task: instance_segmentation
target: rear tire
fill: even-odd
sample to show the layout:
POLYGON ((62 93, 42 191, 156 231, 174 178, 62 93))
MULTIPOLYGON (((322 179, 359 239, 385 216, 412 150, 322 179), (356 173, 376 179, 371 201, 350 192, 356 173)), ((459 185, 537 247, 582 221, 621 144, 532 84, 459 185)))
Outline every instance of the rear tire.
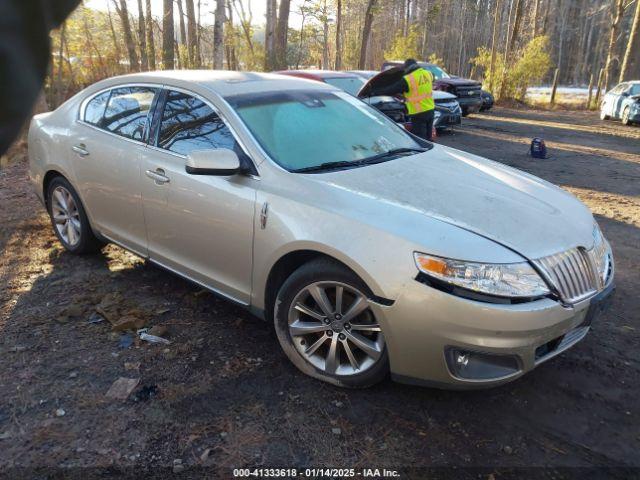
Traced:
POLYGON ((362 388, 378 383, 388 375, 389 361, 384 337, 377 319, 369 306, 370 290, 359 277, 336 261, 321 258, 300 266, 284 283, 277 294, 274 311, 274 323, 279 342, 286 355, 299 370, 310 376, 341 387, 362 388))
POLYGON ((631 125, 632 122, 631 122, 629 118, 630 113, 630 109, 627 105, 624 110, 621 119, 621 121, 623 125, 631 125))
POLYGON ((93 253, 98 251, 105 245, 94 234, 79 196, 71 184, 63 176, 58 176, 49 183, 46 194, 48 211, 54 232, 66 250, 75 254, 93 253))

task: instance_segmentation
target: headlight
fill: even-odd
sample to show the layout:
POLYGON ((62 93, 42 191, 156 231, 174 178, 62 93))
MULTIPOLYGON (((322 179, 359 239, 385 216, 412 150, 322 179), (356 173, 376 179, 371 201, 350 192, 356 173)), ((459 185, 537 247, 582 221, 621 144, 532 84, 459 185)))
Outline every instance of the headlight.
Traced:
POLYGON ((528 262, 505 264, 488 264, 449 259, 415 252, 414 257, 417 268, 426 275, 437 280, 472 291, 502 297, 538 297, 549 293, 548 286, 528 262))

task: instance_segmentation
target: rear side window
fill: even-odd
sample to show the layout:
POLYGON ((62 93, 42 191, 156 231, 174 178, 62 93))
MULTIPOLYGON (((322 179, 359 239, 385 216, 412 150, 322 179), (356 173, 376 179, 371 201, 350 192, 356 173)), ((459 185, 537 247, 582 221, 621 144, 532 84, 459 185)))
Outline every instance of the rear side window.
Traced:
POLYGON ((202 100, 181 92, 169 91, 165 105, 160 128, 157 146, 175 153, 186 155, 195 150, 226 148, 233 150, 242 158, 244 154, 229 129, 218 115, 206 104, 202 100))
POLYGON ((112 133, 131 139, 142 141, 143 139, 149 113, 157 89, 149 87, 124 87, 111 90, 104 115, 102 120, 96 125, 112 133))
POLYGON ((99 125, 103 118, 107 103, 110 95, 110 91, 106 91, 96 96, 88 102, 85 108, 83 120, 88 123, 94 125, 99 125))

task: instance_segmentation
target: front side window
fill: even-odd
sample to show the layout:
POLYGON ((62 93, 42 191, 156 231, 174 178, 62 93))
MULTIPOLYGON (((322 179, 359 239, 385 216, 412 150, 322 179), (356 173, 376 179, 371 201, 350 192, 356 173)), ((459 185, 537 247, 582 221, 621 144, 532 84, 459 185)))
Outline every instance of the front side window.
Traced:
POLYGON ((631 84, 631 86, 628 93, 632 96, 639 95, 640 95, 640 83, 635 83, 637 84, 631 84))
POLYGON ((83 120, 88 123, 92 125, 99 125, 103 119, 107 103, 110 95, 110 91, 106 91, 94 97, 87 103, 85 108, 83 120))
POLYGON ((168 94, 162 118, 157 146, 175 153, 186 155, 192 151, 199 150, 226 148, 236 151, 242 157, 240 149, 230 130, 216 113, 203 101, 191 95, 171 90, 168 94))
POLYGON ((103 119, 99 122, 98 126, 112 133, 128 138, 140 141, 144 139, 144 134, 150 109, 157 89, 149 87, 122 87, 111 90, 103 119))
POLYGON ((359 162, 400 149, 419 150, 424 149, 409 134, 380 112, 361 101, 343 92, 334 92, 323 90, 307 90, 286 92, 268 92, 257 94, 245 94, 226 98, 274 162, 291 171, 316 167, 332 162, 359 162))

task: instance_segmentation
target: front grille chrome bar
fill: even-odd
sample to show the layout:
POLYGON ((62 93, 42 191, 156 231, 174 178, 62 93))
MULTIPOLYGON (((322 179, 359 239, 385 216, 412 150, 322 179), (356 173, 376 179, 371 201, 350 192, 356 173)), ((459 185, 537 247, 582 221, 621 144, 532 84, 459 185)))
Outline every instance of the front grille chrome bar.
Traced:
POLYGON ((555 254, 533 261, 543 274, 548 282, 556 288, 562 299, 566 303, 573 304, 594 294, 605 285, 599 278, 594 249, 588 251, 581 247, 555 254))

